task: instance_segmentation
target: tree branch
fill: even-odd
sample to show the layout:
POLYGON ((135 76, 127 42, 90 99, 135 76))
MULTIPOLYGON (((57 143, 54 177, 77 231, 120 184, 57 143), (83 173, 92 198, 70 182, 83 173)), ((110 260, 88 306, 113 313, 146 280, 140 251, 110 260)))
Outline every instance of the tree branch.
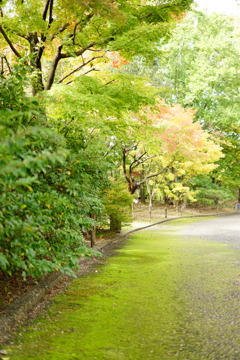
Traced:
POLYGON ((115 82, 117 80, 114 79, 104 84, 104 86, 108 85, 115 82))
POLYGON ((53 6, 54 0, 50 0, 49 13, 49 22, 48 27, 50 27, 50 26, 53 21, 53 6))
POLYGON ((130 178, 127 174, 126 164, 127 152, 126 148, 122 147, 122 160, 123 172, 126 179, 129 185, 129 189, 131 192, 131 182, 130 178))
POLYGON ((4 60, 5 62, 7 67, 10 74, 12 73, 9 62, 8 61, 6 56, 0 56, 1 60, 1 67, 0 74, 3 75, 4 75, 4 60))
POLYGON ((83 76, 93 71, 100 71, 100 70, 95 68, 91 68, 91 69, 82 74, 83 76))
POLYGON ((77 27, 81 22, 82 21, 78 21, 75 25, 74 27, 73 36, 73 43, 75 46, 75 41, 76 35, 77 27))
POLYGON ((153 155, 151 156, 144 158, 146 159, 140 160, 142 161, 137 160, 137 162, 133 167, 132 165, 132 170, 138 166, 142 164, 150 159, 157 157, 155 156, 157 155, 153 155))
POLYGON ((47 81, 46 85, 45 86, 45 90, 49 90, 51 87, 53 83, 57 67, 59 62, 62 58, 61 50, 62 50, 63 45, 62 45, 60 46, 59 46, 53 60, 49 75, 47 81))
MULTIPOLYGON (((95 60, 96 59, 104 57, 102 56, 96 56, 98 57, 94 57, 86 62, 85 63, 83 59, 83 64, 78 67, 72 71, 68 74, 63 77, 63 78, 58 81, 58 84, 62 83, 64 80, 76 72, 80 71, 83 67, 95 60)), ((89 72, 91 71, 87 71, 87 73, 89 72)))
POLYGON ((45 4, 45 5, 42 15, 43 20, 46 21, 47 14, 50 3, 52 0, 47 0, 45 4))
POLYGON ((153 177, 155 177, 161 174, 166 170, 173 164, 174 160, 170 162, 167 166, 163 168, 158 172, 154 174, 148 175, 138 183, 139 185, 143 184, 147 180, 153 177))
POLYGON ((111 151, 113 149, 117 146, 117 143, 111 146, 109 146, 108 150, 104 153, 103 158, 105 158, 111 151))
MULTIPOLYGON (((95 68, 93 68, 89 70, 83 74, 81 75, 83 76, 93 71, 101 71, 95 68)), ((72 81, 73 83, 75 79, 74 79, 70 81, 65 84, 68 85, 72 83, 72 81)))
POLYGON ((20 53, 16 50, 11 41, 4 30, 2 26, 0 26, 0 31, 8 44, 15 55, 19 58, 21 58, 21 57, 20 53))
MULTIPOLYGON (((66 23, 58 29, 58 32, 61 33, 65 31, 68 27, 70 24, 71 23, 66 23)), ((53 33, 50 38, 50 42, 51 41, 55 38, 56 34, 57 33, 53 33)))
POLYGON ((134 168, 139 165, 140 161, 139 163, 140 159, 148 152, 144 152, 137 160, 134 156, 134 161, 130 164, 129 168, 129 172, 131 173, 133 168, 134 168))
MULTIPOLYGON (((96 44, 97 43, 90 43, 88 46, 79 50, 74 52, 75 55, 77 56, 81 56, 84 52, 88 50, 96 44)), ((73 57, 72 52, 71 54, 67 53, 62 53, 61 55, 61 59, 72 57, 73 57)), ((62 45, 61 45, 62 47, 64 46, 62 45)))

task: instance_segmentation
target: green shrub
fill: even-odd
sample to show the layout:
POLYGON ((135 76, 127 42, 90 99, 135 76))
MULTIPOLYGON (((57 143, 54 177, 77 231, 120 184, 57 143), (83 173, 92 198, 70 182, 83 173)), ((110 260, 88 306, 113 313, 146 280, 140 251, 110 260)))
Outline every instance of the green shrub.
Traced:
POLYGON ((92 221, 88 216, 89 208, 96 199, 92 198, 92 193, 84 192, 79 180, 88 176, 76 162, 76 158, 66 146, 65 138, 45 125, 46 121, 44 114, 37 101, 26 96, 23 89, 24 82, 18 68, 9 79, 3 79, 4 86, 0 91, 0 232, 0 269, 5 273, 10 275, 17 271, 21 272, 23 277, 30 276, 38 277, 58 269, 72 275, 72 269, 76 267, 80 255, 87 255, 92 252, 86 248, 82 233, 83 228, 92 226, 92 221), (74 178, 77 172, 79 176, 74 178))
POLYGON ((105 193, 104 200, 105 210, 110 220, 110 229, 114 231, 121 231, 122 224, 131 222, 132 218, 131 217, 131 208, 133 197, 129 192, 127 188, 125 183, 117 180, 113 180, 110 188, 105 193))

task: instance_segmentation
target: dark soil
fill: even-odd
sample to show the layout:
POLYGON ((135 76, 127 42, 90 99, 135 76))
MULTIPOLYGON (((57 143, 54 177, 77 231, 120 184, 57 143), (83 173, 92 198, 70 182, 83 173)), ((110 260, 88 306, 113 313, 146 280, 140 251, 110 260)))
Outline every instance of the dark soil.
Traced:
POLYGON ((38 279, 34 279, 29 277, 24 281, 20 273, 16 273, 13 277, 7 276, 2 273, 0 273, 0 313, 4 311, 5 308, 20 296, 27 292, 28 291, 34 286, 38 283, 38 279))

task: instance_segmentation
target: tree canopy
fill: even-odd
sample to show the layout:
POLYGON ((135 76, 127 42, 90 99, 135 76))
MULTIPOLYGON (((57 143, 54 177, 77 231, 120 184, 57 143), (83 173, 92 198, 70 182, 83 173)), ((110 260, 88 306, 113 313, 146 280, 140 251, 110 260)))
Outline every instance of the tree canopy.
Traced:
POLYGON ((156 42, 159 38, 168 36, 171 28, 177 17, 189 8, 192 0, 170 0, 161 2, 155 1, 144 2, 140 0, 134 1, 89 0, 85 1, 53 0, 41 0, 37 2, 33 0, 19 1, 1 0, 1 15, 0 32, 2 36, 2 46, 5 54, 9 52, 16 58, 23 58, 30 63, 33 71, 32 78, 33 92, 36 93, 44 89, 49 90, 53 83, 66 81, 70 76, 79 72, 85 73, 94 70, 96 61, 106 61, 106 51, 112 50, 121 52, 128 57, 138 54, 153 56, 156 50, 156 42), (71 65, 71 59, 75 60, 75 69, 71 65))

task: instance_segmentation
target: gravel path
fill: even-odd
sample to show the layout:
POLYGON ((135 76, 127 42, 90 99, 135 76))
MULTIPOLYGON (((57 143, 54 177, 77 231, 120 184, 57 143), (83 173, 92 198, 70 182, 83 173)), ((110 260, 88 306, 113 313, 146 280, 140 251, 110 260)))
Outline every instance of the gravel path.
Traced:
POLYGON ((194 223, 185 228, 181 231, 181 235, 186 236, 192 237, 196 237, 210 240, 227 244, 232 247, 240 250, 240 214, 229 215, 224 217, 220 217, 208 220, 203 220, 194 223))

